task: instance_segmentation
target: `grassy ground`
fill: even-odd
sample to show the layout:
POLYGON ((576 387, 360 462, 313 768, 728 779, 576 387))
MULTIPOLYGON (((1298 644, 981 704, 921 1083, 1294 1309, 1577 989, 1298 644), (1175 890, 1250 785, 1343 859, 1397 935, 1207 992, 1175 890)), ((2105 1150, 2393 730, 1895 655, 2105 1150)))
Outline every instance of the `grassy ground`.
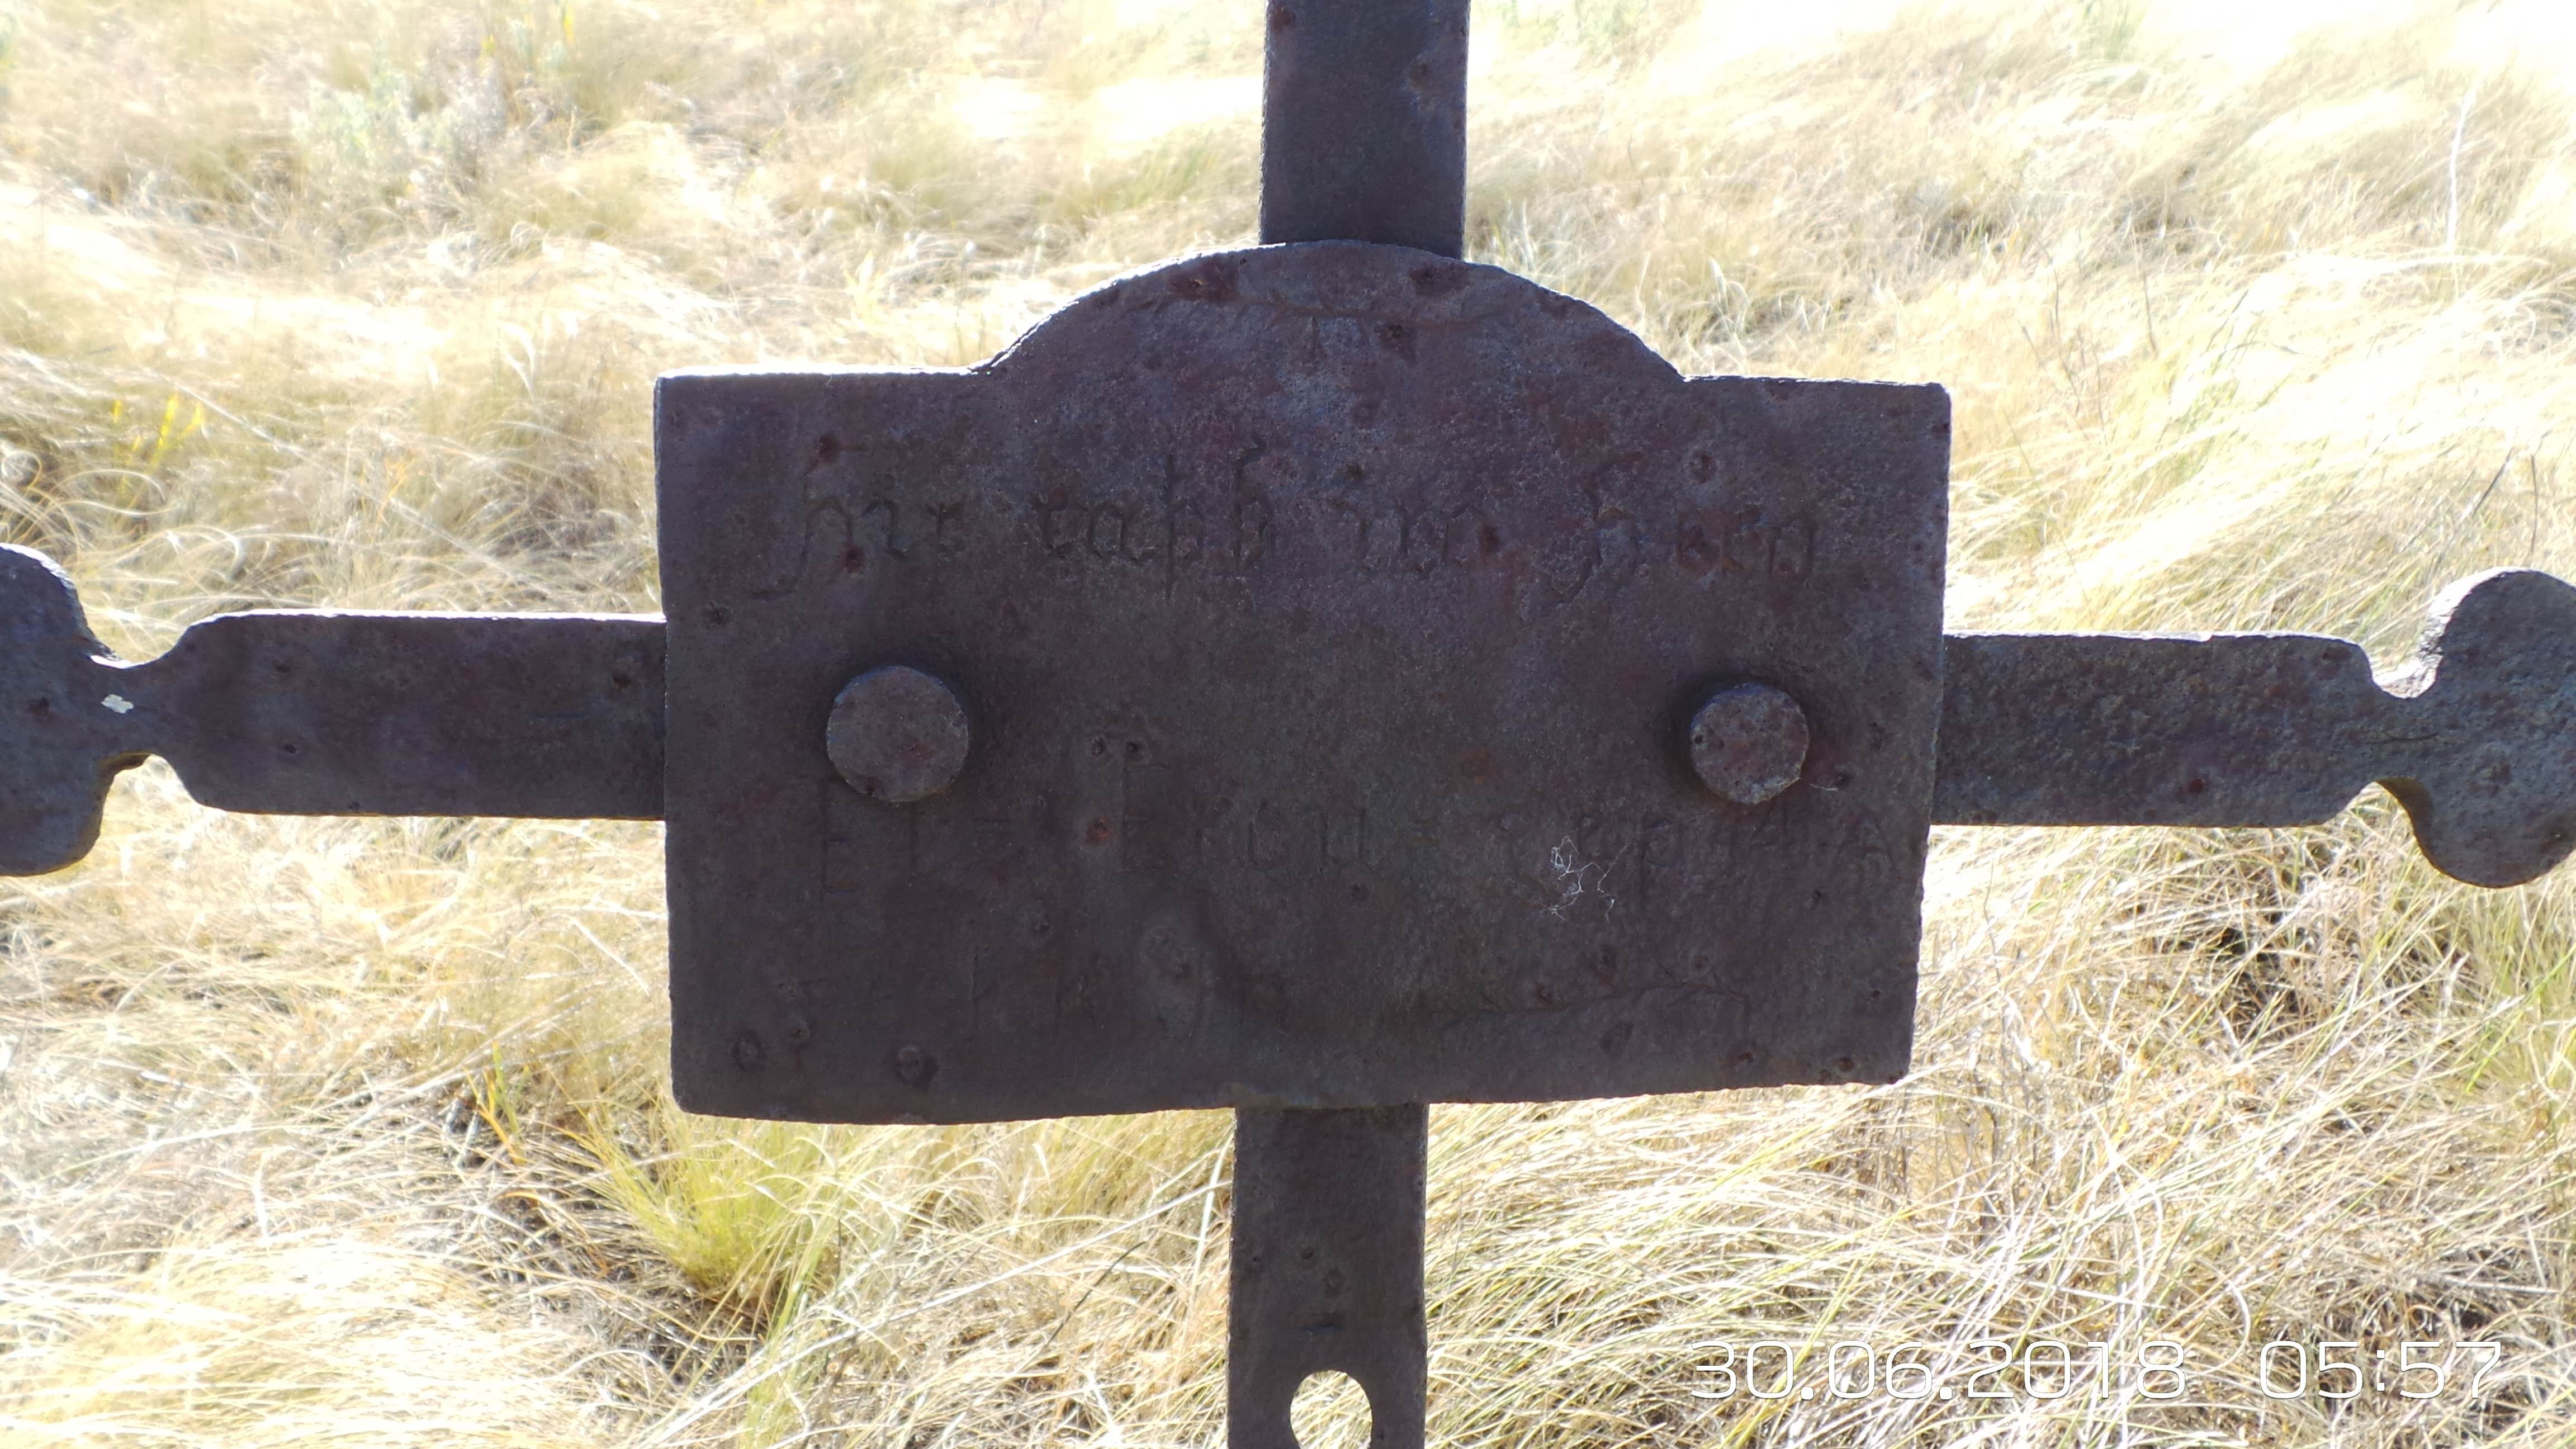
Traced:
MULTIPOLYGON (((0 1433, 12 1442, 155 1445, 1210 1444, 1220 1423, 1227 1129, 1211 1114, 954 1129, 825 1130, 687 1118, 667 1100, 656 832, 627 825, 260 820, 198 810, 153 766, 118 786, 98 853, 65 874, 0 886, 0 1433)), ((776 358, 946 364, 980 359, 1075 289, 1153 257, 1247 239, 1255 212, 1256 7, 1125 0, 0 0, 0 535, 61 558, 118 647, 148 656, 189 619, 240 605, 653 608, 647 380, 681 364, 776 358)), ((1897 1086, 1436 1112, 1432 1171, 1433 1433, 1457 1445, 2560 1445, 2576 1431, 2576 871, 2493 895, 2433 875, 2377 793, 2335 826, 2285 833, 1959 832, 1937 842, 1917 1073, 1897 1086), (1714 1398, 1708 1341, 1858 1342, 1959 1367, 1985 1337, 2183 1357, 2188 1383, 2120 1373, 2006 1400, 1714 1398), (2263 1343, 2496 1342, 2482 1385, 2465 1356, 2432 1398, 2269 1399, 2256 1378, 2263 1343)), ((2492 564, 2576 570, 2576 35, 2553 0, 2464 5, 1805 4, 1482 0, 1475 33, 1470 247, 1616 314, 1687 369, 1942 380, 1958 400, 1954 618, 1963 625, 2319 628, 2399 656, 2439 583, 2492 564)), ((1310 1443, 1353 1442, 1349 1396, 1312 1405, 1310 1443)))

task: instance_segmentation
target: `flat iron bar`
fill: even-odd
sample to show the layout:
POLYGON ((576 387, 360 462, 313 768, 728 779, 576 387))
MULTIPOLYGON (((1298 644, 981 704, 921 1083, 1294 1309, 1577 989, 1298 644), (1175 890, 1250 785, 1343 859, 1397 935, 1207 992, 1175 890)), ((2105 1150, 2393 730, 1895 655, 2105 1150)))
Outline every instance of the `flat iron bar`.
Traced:
POLYGON ((1268 8, 1261 170, 1260 240, 1265 243, 1350 240, 1405 246, 1454 257, 1463 251, 1467 0, 1273 0, 1268 8))
MULTIPOLYGON (((1228 1438, 1230 1449, 1297 1449, 1289 1413, 1300 1384, 1312 1373, 1336 1369, 1356 1379, 1370 1402, 1370 1449, 1420 1449, 1426 1438, 1427 1361, 1423 1266, 1428 1109, 1415 1104, 1369 1109, 1252 1109, 1238 1110, 1229 1331, 1228 1438)), ((1349 240, 1406 246, 1454 258, 1463 253, 1467 0, 1274 0, 1267 9, 1260 230, 1262 243, 1349 240)))

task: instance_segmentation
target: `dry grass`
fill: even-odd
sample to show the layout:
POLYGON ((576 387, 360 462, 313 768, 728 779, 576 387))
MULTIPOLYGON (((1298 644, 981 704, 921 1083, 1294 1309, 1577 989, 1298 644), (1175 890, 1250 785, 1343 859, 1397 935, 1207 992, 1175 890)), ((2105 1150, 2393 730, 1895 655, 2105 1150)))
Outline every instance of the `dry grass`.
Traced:
MULTIPOLYGON (((198 811, 157 767, 127 778, 88 864, 0 889, 0 1424, 12 1443, 187 1444, 1209 1444, 1221 1418, 1226 1123, 1205 1114, 964 1129, 821 1130, 688 1119, 667 1101, 656 836, 642 826, 259 820, 198 811)), ((664 367, 732 359, 967 362, 1108 271, 1249 234, 1258 38, 1250 0, 423 0, 14 0, 0 13, 0 534, 63 558, 119 646, 149 652, 191 617, 242 604, 653 607, 646 381, 664 367)), ((1435 1437, 1450 1444, 2559 1444, 2576 1435, 2576 871, 2497 895, 2435 877, 2378 797, 2334 827, 2283 833, 1959 832, 1938 843, 1917 1074, 1896 1086, 1437 1113, 1432 1204, 1435 1437), (2151 1403, 2127 1377, 2043 1402, 1698 1399, 1705 1340, 1963 1347, 1984 1338, 2187 1346, 2190 1391, 2151 1403), (2485 1388, 2331 1406, 2266 1399, 2251 1376, 2266 1340, 2498 1342, 2485 1388)), ((1680 0, 1483 0, 1478 19, 1470 230, 1476 253, 1606 306, 1687 368, 1940 379, 1959 400, 1955 616, 1977 625, 2325 628, 2401 649, 2439 581, 2507 562, 2576 574, 2576 35, 2553 0, 2458 6, 1687 4, 1680 0)))

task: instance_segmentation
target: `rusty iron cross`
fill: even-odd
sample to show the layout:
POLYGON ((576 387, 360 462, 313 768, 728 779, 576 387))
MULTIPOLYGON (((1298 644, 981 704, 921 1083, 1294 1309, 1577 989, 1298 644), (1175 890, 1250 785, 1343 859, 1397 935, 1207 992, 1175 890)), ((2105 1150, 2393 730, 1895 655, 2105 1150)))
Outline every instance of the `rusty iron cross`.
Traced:
POLYGON ((1684 376, 1596 309, 1461 254, 1467 0, 1282 0, 1269 6, 1260 247, 1177 260, 1103 285, 976 368, 683 371, 660 381, 655 440, 665 618, 255 612, 206 619, 150 663, 110 657, 58 569, 26 549, 0 550, 0 872, 60 870, 90 849, 112 775, 159 754, 204 804, 266 813, 665 818, 676 1095, 691 1110, 754 1118, 901 1124, 1229 1106, 1237 1112, 1228 1416, 1235 1449, 1289 1449, 1291 1398, 1311 1372, 1345 1370, 1366 1390, 1378 1446, 1424 1442, 1424 1105, 1895 1079, 1909 1067, 1926 837, 1932 823, 2286 826, 2326 821, 2374 781, 2396 794, 2436 867, 2481 886, 2532 880, 2576 847, 2576 587, 2531 570, 2481 574, 2444 595, 2418 657, 2378 676, 2358 646, 2332 637, 1942 634, 1949 410, 1939 387, 1684 376))

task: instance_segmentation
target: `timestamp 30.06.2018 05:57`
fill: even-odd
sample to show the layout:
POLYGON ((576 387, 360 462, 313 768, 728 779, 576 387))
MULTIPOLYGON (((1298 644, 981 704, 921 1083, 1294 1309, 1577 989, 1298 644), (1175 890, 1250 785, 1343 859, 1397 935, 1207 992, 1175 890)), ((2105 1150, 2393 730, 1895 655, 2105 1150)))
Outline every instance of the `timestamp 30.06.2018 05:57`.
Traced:
MULTIPOLYGON (((2221 1373, 2222 1364, 2193 1365, 2187 1346, 2175 1340, 2145 1340, 2130 1345, 1988 1338, 1949 1344, 1906 1344, 1888 1348, 1860 1341, 1801 1343, 1780 1340, 1693 1343, 1693 1396, 1705 1399, 1803 1400, 1885 1398, 1945 1401, 2047 1401, 2079 1395, 2123 1394, 2147 1401, 2180 1401, 2191 1394, 2196 1379, 2221 1373)), ((2418 1400, 2477 1390, 2484 1375, 2501 1357, 2501 1345, 2488 1341, 2408 1340, 2376 1348, 2356 1339, 2315 1341, 2273 1340, 2256 1349, 2250 1378, 2262 1395, 2277 1400, 2346 1401, 2380 1394, 2418 1400)))

